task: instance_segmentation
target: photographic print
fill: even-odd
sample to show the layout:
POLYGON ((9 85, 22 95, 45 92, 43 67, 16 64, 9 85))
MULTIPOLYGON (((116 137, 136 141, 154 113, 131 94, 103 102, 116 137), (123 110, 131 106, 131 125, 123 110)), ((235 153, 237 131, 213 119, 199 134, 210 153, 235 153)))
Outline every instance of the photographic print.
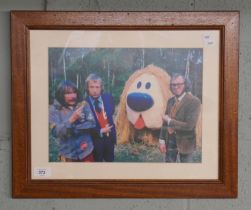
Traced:
MULTIPOLYGON (((50 117, 58 119, 51 119, 49 137, 49 158, 50 162, 54 162, 63 161, 62 156, 68 157, 68 162, 73 157, 72 161, 77 161, 81 155, 85 157, 96 152, 95 146, 91 141, 96 138, 94 129, 95 125, 87 121, 82 123, 80 119, 75 121, 72 127, 68 127, 67 133, 64 126, 59 129, 63 122, 69 119, 74 112, 63 102, 60 103, 57 94, 60 94, 58 90, 63 83, 69 86, 72 84, 79 94, 78 98, 73 109, 77 110, 81 103, 91 97, 88 93, 88 85, 86 81, 89 75, 94 74, 99 76, 102 80, 102 94, 107 94, 111 95, 114 101, 114 106, 113 119, 117 136, 114 151, 114 162, 184 162, 189 160, 181 160, 180 157, 191 155, 189 162, 197 163, 201 162, 202 141, 201 128, 201 120, 200 107, 195 111, 194 122, 186 119, 191 118, 189 111, 182 111, 186 105, 186 103, 180 106, 181 112, 185 112, 172 117, 184 123, 191 124, 189 129, 186 127, 181 128, 181 138, 189 134, 190 147, 181 153, 184 146, 176 142, 176 137, 167 146, 167 152, 162 153, 159 148, 159 141, 162 137, 166 145, 169 141, 164 118, 166 113, 168 100, 172 98, 176 98, 172 91, 170 82, 173 75, 180 75, 186 84, 177 84, 182 87, 179 96, 185 93, 197 98, 199 106, 202 106, 202 98, 203 52, 202 48, 48 48, 49 64, 49 93, 50 117), (81 149, 81 144, 89 144, 92 146, 81 149), (57 112, 60 116, 54 116, 57 112), (80 129, 80 123, 84 126, 80 129), (80 139, 88 138, 86 141, 80 139)), ((97 118, 97 112, 93 109, 94 118, 97 118)), ((85 113, 84 117, 88 117, 88 113, 85 113)), ((189 104, 187 109, 192 110, 189 104)), ((107 139, 98 138, 103 141, 107 139)), ((87 112, 83 107, 83 112, 87 112)), ((169 134, 169 139, 173 136, 169 134)), ((181 87, 173 87, 177 89, 181 87)))

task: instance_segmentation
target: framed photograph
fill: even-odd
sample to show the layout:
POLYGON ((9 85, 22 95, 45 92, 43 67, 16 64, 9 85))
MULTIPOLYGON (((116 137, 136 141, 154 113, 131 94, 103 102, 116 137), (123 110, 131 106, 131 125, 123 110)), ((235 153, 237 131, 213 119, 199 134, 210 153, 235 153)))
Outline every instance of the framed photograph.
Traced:
POLYGON ((217 12, 60 12, 12 11, 11 16, 12 95, 12 195, 16 198, 213 198, 237 198, 237 158, 238 154, 237 141, 238 107, 239 11, 217 12))

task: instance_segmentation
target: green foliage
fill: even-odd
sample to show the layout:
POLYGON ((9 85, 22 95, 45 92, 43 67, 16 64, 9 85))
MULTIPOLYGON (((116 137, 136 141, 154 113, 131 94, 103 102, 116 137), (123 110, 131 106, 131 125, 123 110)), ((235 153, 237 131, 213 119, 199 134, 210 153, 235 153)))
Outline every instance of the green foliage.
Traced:
POLYGON ((59 160, 59 144, 58 140, 51 135, 51 131, 49 134, 49 162, 58 162, 59 160))
POLYGON ((103 79, 105 91, 110 93, 114 96, 116 104, 119 104, 119 99, 124 87, 126 81, 133 72, 150 64, 153 64, 162 68, 170 74, 176 72, 185 73, 188 60, 189 62, 191 77, 194 83, 193 93, 201 98, 201 94, 202 86, 201 82, 202 74, 202 49, 162 48, 49 48, 49 88, 50 102, 53 101, 53 97, 55 97, 55 90, 58 82, 66 79, 72 81, 78 86, 79 90, 83 95, 86 93, 85 86, 85 78, 91 73, 96 73, 103 79), (188 56, 190 53, 192 56, 188 56))

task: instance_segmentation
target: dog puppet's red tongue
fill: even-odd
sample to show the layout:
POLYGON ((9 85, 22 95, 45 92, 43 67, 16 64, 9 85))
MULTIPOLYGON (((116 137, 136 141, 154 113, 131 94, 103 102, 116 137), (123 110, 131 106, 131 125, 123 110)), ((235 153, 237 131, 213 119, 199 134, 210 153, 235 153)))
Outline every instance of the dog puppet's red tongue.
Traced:
POLYGON ((139 117, 134 125, 135 128, 137 129, 141 129, 145 127, 145 124, 143 119, 141 115, 139 115, 139 117))

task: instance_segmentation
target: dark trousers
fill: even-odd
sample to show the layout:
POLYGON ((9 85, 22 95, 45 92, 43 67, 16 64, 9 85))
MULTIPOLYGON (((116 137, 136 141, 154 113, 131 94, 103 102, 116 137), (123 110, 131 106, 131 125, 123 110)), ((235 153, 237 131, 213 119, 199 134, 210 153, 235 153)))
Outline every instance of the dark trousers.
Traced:
POLYGON ((109 162, 113 162, 114 160, 114 143, 109 138, 105 137, 103 138, 95 139, 94 142, 94 158, 95 162, 104 162, 102 161, 109 162))
POLYGON ((166 156, 166 162, 176 162, 177 160, 177 156, 178 152, 176 143, 176 139, 175 134, 169 134, 168 139, 168 141, 166 145, 167 149, 166 147, 167 151, 166 156))
POLYGON ((177 158, 179 155, 179 159, 181 163, 192 163, 193 161, 193 154, 185 154, 179 153, 178 155, 178 151, 177 147, 175 134, 170 134, 172 135, 169 135, 167 144, 166 145, 167 147, 166 162, 171 162, 169 163, 177 162, 177 158))

